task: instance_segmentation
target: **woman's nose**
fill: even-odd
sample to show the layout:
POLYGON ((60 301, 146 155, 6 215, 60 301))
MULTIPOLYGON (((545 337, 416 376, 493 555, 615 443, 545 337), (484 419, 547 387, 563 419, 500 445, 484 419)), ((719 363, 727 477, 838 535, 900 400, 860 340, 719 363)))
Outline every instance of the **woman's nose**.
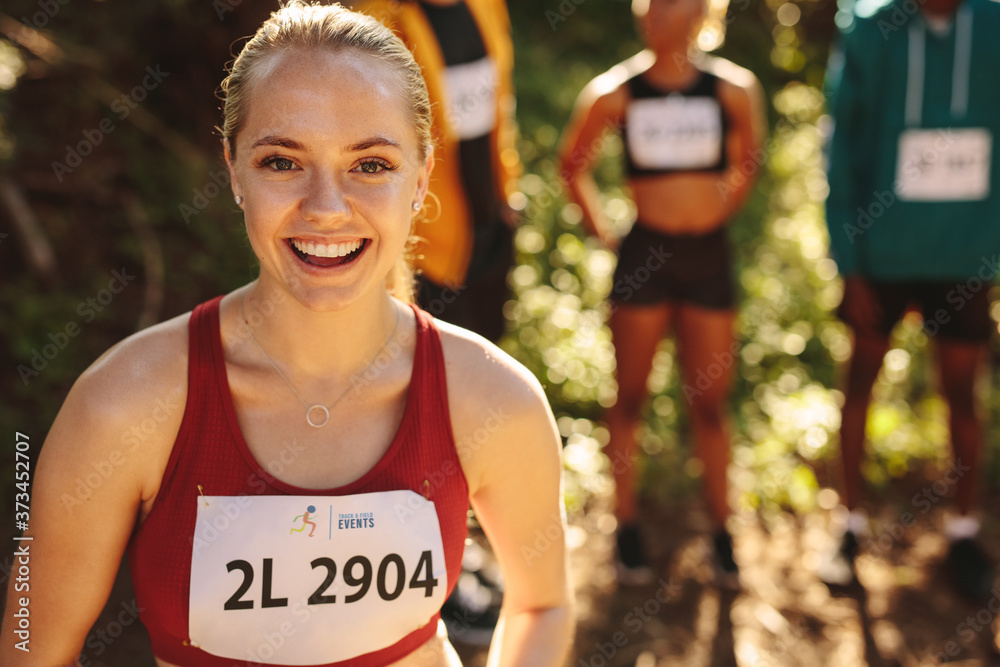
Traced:
POLYGON ((311 175, 302 204, 302 212, 305 217, 319 222, 323 222, 331 218, 343 218, 349 216, 351 212, 351 207, 346 195, 342 175, 326 170, 317 170, 311 175))

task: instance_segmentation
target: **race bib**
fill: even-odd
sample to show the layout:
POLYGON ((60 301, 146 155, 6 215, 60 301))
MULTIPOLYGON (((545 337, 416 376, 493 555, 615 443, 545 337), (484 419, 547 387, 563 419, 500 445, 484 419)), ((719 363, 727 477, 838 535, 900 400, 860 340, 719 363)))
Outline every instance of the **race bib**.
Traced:
POLYGON ((992 136, 989 130, 982 128, 956 129, 945 128, 930 130, 907 129, 900 135, 896 179, 896 193, 901 201, 972 201, 985 199, 989 195, 992 136))
POLYGON ((493 61, 488 56, 474 62, 446 67, 445 75, 448 123, 455 131, 460 140, 474 139, 490 133, 496 126, 498 75, 493 61))
POLYGON ((680 95, 671 95, 666 97, 634 100, 629 104, 626 119, 628 126, 627 141, 633 163, 641 169, 696 169, 714 166, 719 162, 723 148, 723 137, 720 108, 716 99, 708 97, 695 97, 687 98, 680 95))
POLYGON ((345 660, 390 646, 427 623, 443 604, 447 587, 447 571, 435 504, 412 491, 403 490, 346 496, 199 496, 190 581, 189 633, 191 644, 213 655, 254 664, 315 665, 345 660))

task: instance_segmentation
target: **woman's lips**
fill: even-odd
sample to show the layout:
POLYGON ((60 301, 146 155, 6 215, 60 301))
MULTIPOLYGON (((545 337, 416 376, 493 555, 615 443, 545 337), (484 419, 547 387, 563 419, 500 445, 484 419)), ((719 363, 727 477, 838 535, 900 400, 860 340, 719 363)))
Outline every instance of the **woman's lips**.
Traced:
POLYGON ((289 244, 293 251, 300 260, 311 265, 325 268, 345 265, 353 261, 360 255, 370 242, 367 238, 333 244, 326 244, 296 239, 288 239, 289 244))

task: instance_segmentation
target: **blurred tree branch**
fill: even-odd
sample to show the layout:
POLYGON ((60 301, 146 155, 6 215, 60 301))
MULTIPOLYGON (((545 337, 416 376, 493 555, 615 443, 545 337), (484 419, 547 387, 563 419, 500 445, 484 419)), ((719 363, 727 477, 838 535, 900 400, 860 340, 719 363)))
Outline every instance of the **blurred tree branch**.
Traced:
POLYGON ((19 239, 23 246, 31 269, 50 287, 57 281, 57 266, 54 252, 51 243, 19 186, 5 174, 0 174, 0 202, 11 218, 19 239))

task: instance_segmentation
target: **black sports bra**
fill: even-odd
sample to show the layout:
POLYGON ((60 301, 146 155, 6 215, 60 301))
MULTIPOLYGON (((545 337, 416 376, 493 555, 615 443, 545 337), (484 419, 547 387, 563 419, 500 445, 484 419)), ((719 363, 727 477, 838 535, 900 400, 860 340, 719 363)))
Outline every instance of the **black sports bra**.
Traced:
POLYGON ((687 91, 673 91, 658 89, 645 80, 641 73, 626 81, 630 98, 622 130, 627 173, 630 177, 688 172, 713 172, 725 170, 728 164, 725 147, 729 121, 718 97, 719 78, 713 74, 703 72, 687 91))

